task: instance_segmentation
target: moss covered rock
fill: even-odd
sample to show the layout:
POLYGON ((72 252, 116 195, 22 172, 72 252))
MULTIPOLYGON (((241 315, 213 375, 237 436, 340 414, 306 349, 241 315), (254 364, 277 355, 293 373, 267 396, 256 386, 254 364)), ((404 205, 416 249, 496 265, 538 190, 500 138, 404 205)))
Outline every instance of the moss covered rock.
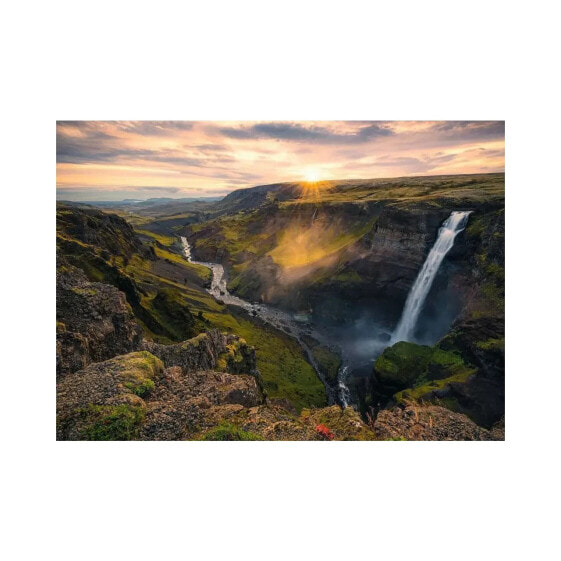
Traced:
POLYGON ((238 374, 248 374, 259 376, 256 365, 255 350, 252 346, 248 345, 244 339, 234 335, 222 333, 217 330, 211 330, 178 344, 166 345, 145 341, 144 348, 162 359, 167 367, 178 366, 182 368, 184 372, 190 372, 198 370, 220 370, 238 374))
POLYGON ((78 440, 87 439, 117 440, 136 438, 145 414, 146 405, 144 398, 155 388, 155 382, 164 372, 163 363, 156 357, 145 351, 141 351, 119 356, 104 362, 92 364, 80 371, 68 374, 57 384, 57 438, 62 439, 78 440))
POLYGON ((374 366, 374 393, 378 398, 389 399, 396 394, 398 401, 404 396, 414 400, 422 397, 434 390, 442 388, 445 384, 444 380, 465 382, 476 370, 466 363, 458 353, 451 350, 445 350, 438 346, 430 347, 407 342, 399 342, 385 350, 377 360, 374 366))
MULTIPOLYGON (((164 360, 169 361, 166 369, 162 360, 146 350, 119 356, 107 361, 96 363, 62 378, 57 387, 57 438, 63 440, 178 440, 196 438, 201 431, 207 431, 228 420, 231 415, 244 409, 264 405, 265 398, 254 362, 245 360, 252 355, 252 349, 238 337, 217 333, 204 334, 170 350, 169 354, 161 353, 164 360), (221 353, 225 353, 230 357, 233 372, 223 372, 204 368, 209 364, 217 366, 221 353), (240 368, 254 373, 237 374, 240 368), (184 367, 172 364, 179 360, 184 367)), ((225 367, 230 368, 230 362, 225 360, 225 367)))

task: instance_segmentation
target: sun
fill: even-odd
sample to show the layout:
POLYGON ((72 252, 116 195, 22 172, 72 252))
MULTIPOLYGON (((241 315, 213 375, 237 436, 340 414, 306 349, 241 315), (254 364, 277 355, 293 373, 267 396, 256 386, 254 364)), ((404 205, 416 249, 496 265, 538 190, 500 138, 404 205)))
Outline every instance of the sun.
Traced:
POLYGON ((315 183, 319 181, 319 177, 320 177, 318 170, 314 169, 309 169, 305 170, 304 175, 306 181, 311 183, 315 183))

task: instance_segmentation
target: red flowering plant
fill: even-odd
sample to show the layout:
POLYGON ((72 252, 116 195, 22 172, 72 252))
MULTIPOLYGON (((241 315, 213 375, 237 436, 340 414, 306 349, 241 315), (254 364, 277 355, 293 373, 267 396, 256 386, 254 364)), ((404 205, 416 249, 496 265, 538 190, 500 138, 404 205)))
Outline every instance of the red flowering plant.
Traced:
POLYGON ((321 436, 323 440, 333 440, 334 436, 332 432, 324 425, 322 424, 317 424, 315 428, 316 432, 321 436))

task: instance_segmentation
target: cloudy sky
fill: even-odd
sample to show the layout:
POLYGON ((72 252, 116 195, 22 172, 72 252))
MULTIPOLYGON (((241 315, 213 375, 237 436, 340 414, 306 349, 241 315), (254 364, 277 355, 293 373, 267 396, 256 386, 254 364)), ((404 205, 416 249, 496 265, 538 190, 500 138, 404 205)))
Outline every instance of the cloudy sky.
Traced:
POLYGON ((369 178, 504 171, 504 122, 491 121, 389 122, 356 121, 290 122, 78 121, 59 121, 57 125, 57 198, 71 200, 118 200, 126 198, 222 196, 238 188, 284 181, 369 178))

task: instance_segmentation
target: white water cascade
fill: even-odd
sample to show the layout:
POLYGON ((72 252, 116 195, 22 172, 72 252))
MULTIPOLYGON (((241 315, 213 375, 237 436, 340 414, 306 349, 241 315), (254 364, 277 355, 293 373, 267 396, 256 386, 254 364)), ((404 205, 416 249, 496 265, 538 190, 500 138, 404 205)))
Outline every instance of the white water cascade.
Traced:
POLYGON ((454 211, 442 225, 438 233, 437 240, 428 255, 408 295, 401 318, 392 336, 392 344, 401 341, 408 341, 412 339, 419 315, 441 264, 444 258, 453 246, 456 237, 466 226, 470 211, 464 212, 454 211))

